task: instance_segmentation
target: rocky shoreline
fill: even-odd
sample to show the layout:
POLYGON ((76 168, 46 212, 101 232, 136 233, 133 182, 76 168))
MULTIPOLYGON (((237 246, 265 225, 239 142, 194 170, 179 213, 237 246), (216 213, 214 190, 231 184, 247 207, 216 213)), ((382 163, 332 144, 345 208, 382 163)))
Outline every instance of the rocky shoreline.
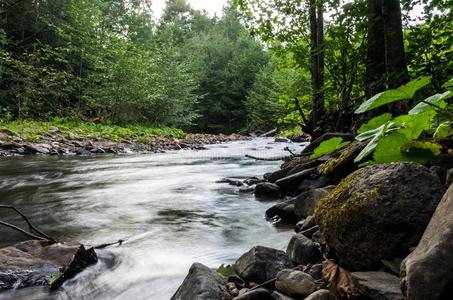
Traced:
POLYGON ((44 136, 38 141, 33 142, 25 140, 15 133, 7 129, 0 130, 0 157, 22 156, 34 154, 41 155, 87 155, 107 153, 117 154, 124 153, 158 153, 171 150, 178 150, 185 149, 200 150, 205 149, 204 145, 249 139, 250 137, 237 134, 226 135, 222 134, 215 135, 209 134, 187 134, 184 138, 180 138, 160 136, 153 136, 151 142, 139 142, 131 140, 114 141, 110 139, 102 138, 80 138, 75 135, 70 133, 65 137, 58 135, 58 128, 49 128, 49 133, 44 136))
POLYGON ((310 159, 311 152, 324 140, 331 138, 331 133, 314 141, 300 154, 282 164, 281 169, 263 176, 263 181, 246 190, 254 191, 257 201, 278 201, 266 211, 266 218, 277 226, 284 224, 294 224, 295 231, 285 251, 257 245, 242 255, 232 265, 213 270, 198 263, 193 264, 185 280, 171 299, 176 300, 207 299, 264 300, 268 299, 281 300, 301 299, 318 300, 351 299, 400 300, 451 299, 453 279, 453 160, 449 149, 437 160, 426 166, 414 163, 393 163, 363 167, 354 163, 354 158, 366 145, 354 140, 348 147, 333 154, 315 159, 310 159))

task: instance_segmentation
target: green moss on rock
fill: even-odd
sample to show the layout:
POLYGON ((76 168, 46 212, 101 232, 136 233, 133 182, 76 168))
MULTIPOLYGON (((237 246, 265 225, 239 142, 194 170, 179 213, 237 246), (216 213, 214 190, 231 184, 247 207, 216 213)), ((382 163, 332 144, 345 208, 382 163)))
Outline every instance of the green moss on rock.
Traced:
POLYGON ((367 270, 379 267, 381 259, 387 259, 403 255, 418 242, 443 192, 443 188, 438 178, 430 173, 428 169, 420 165, 409 163, 392 164, 373 166, 361 169, 346 177, 337 187, 321 200, 315 210, 315 217, 332 252, 339 262, 350 269, 361 270, 367 270))

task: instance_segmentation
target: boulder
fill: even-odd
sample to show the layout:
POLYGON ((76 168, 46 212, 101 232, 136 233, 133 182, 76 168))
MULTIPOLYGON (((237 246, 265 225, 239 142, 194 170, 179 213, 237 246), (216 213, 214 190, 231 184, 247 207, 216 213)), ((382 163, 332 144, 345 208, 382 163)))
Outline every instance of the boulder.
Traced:
POLYGON ((328 191, 321 188, 319 189, 313 189, 303 193, 295 198, 294 208, 295 208, 294 212, 297 216, 302 218, 306 218, 314 213, 314 209, 322 198, 328 195, 328 191))
POLYGON ((272 300, 271 294, 267 289, 263 288, 257 288, 248 291, 234 298, 234 300, 272 300))
POLYGON ((306 179, 299 184, 298 189, 299 192, 304 192, 313 189, 323 188, 327 186, 333 182, 333 179, 329 177, 323 176, 322 176, 312 179, 306 179))
POLYGON ((235 271, 245 280, 249 282, 255 282, 260 284, 276 277, 277 273, 283 269, 292 268, 293 264, 284 251, 261 246, 256 246, 243 255, 235 262, 234 267, 235 271))
POLYGON ((311 227, 308 229, 301 231, 300 233, 311 239, 314 234, 319 231, 319 227, 317 225, 312 227, 311 227))
POLYGON ((279 187, 275 184, 269 183, 265 182, 267 183, 260 183, 255 186, 255 197, 259 200, 269 200, 276 199, 282 197, 282 194, 279 187))
POLYGON ((295 200, 294 198, 289 200, 278 203, 274 205, 267 210, 265 214, 267 219, 270 219, 276 216, 279 216, 284 222, 289 223, 293 223, 297 222, 300 218, 298 218, 295 214, 295 210, 294 206, 295 200))
MULTIPOLYGON (((352 278, 354 285, 358 290, 359 294, 363 296, 367 299, 380 300, 404 300, 402 292, 400 288, 399 279, 398 277, 389 273, 375 271, 377 272, 355 272, 351 273, 352 278)), ((431 298, 424 298, 427 299, 433 299, 431 298)))
POLYGON ((352 270, 371 270, 379 268, 381 259, 390 260, 395 257, 404 257, 408 252, 410 248, 416 246, 422 235, 443 193, 444 189, 438 177, 432 174, 427 168, 415 163, 395 163, 366 167, 355 172, 343 180, 335 189, 322 199, 315 210, 315 217, 330 250, 340 264, 352 270))
POLYGON ((188 274, 181 285, 176 292, 171 298, 171 300, 217 300, 232 299, 226 287, 227 279, 215 271, 199 263, 194 263, 190 268, 188 274))
POLYGON ((286 269, 281 271, 277 274, 277 278, 275 284, 276 289, 288 295, 293 296, 300 296, 305 297, 309 295, 315 291, 317 287, 312 277, 308 274, 302 271, 286 269))
POLYGON ((49 126, 48 129, 49 132, 54 133, 55 133, 59 131, 59 128, 55 126, 49 126))
POLYGON ((425 299, 446 299, 453 294, 453 185, 451 185, 443 197, 429 223, 418 245, 415 249, 402 263, 400 276, 403 290, 408 299, 414 300, 425 299))
POLYGON ((286 252, 288 256, 295 265, 300 265, 315 264, 320 262, 322 258, 322 254, 319 248, 319 245, 315 243, 308 238, 302 234, 294 234, 291 239, 287 247, 286 252))
POLYGON ((275 184, 281 189, 285 191, 290 191, 288 192, 297 191, 299 187, 299 186, 304 180, 309 179, 316 179, 317 177, 317 169, 315 166, 314 168, 306 169, 300 172, 287 176, 276 181, 275 184))
POLYGON ((288 172, 292 170, 292 168, 291 167, 287 167, 268 174, 267 179, 270 183, 274 183, 278 180, 287 176, 288 172))
POLYGON ((30 240, 8 247, 0 248, 0 289, 21 288, 33 286, 47 286, 53 289, 58 287, 66 280, 73 277, 88 266, 97 262, 97 256, 92 248, 87 250, 83 245, 77 242, 72 242, 63 244, 48 241, 30 240))
POLYGON ((354 160, 357 156, 364 148, 368 143, 355 141, 339 152, 333 157, 318 167, 318 173, 323 176, 332 177, 336 179, 341 179, 351 173, 358 168, 358 163, 355 163, 354 160))
POLYGON ((335 300, 337 299, 333 293, 332 294, 329 290, 323 289, 321 289, 309 295, 305 300, 335 300))
POLYGON ((276 291, 274 291, 271 295, 272 298, 270 299, 277 300, 294 300, 294 298, 288 296, 280 292, 276 291))
POLYGON ((310 160, 300 164, 298 164, 291 168, 289 172, 287 172, 287 176, 300 172, 304 170, 319 166, 320 165, 326 161, 325 159, 313 159, 315 160, 310 160))

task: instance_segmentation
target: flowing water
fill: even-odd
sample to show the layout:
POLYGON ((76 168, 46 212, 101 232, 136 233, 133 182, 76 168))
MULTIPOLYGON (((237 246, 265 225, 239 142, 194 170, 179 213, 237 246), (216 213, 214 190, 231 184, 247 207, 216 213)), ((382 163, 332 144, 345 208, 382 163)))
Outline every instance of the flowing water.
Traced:
MULTIPOLYGON (((43 231, 60 240, 76 240, 91 246, 126 238, 126 244, 96 251, 100 261, 63 285, 58 291, 50 293, 42 288, 30 288, 0 293, 0 299, 169 299, 183 280, 192 262, 200 262, 214 268, 223 263, 231 263, 254 245, 264 245, 284 250, 291 234, 291 229, 277 229, 264 220, 264 212, 272 203, 255 201, 253 194, 239 192, 237 187, 215 182, 225 177, 242 179, 275 170, 281 161, 257 161, 246 158, 245 154, 264 157, 271 157, 287 155, 283 148, 287 146, 297 151, 301 149, 301 144, 274 143, 271 139, 255 139, 250 141, 242 141, 208 146, 208 150, 198 151, 186 150, 157 154, 153 154, 83 157, 34 157, 0 160, 0 203, 13 205, 22 210, 43 231)), ((0 246, 11 244, 24 237, 0 227, 0 246)), ((0 210, 0 219, 20 225, 19 219, 9 211, 0 210)))

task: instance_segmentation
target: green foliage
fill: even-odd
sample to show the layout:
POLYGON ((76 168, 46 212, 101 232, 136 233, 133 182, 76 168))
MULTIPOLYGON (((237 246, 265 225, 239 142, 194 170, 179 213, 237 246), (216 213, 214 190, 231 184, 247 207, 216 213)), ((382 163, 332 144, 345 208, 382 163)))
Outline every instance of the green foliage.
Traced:
POLYGON ((315 149, 313 154, 310 157, 310 159, 314 159, 322 156, 330 154, 338 150, 343 148, 349 144, 351 143, 349 141, 345 141, 340 137, 334 137, 330 139, 323 142, 315 149))
POLYGON ((363 113, 387 104, 402 100, 412 99, 415 93, 416 92, 430 83, 430 77, 422 77, 411 81, 408 83, 396 89, 393 89, 382 92, 374 96, 361 104, 357 110, 356 108, 355 114, 363 113))
MULTIPOLYGON (((360 141, 369 141, 367 145, 355 159, 355 162, 359 162, 372 154, 375 163, 384 163, 402 161, 410 161, 417 162, 422 164, 426 163, 441 153, 441 147, 434 139, 449 137, 452 133, 451 125, 452 123, 452 113, 448 106, 447 99, 451 97, 452 93, 448 90, 447 92, 436 94, 423 100, 418 104, 408 114, 392 118, 390 114, 384 114, 374 118, 360 128, 359 135, 355 138, 360 141), (450 119, 436 125, 436 120, 445 116, 450 119), (428 136, 432 136, 434 140, 428 138, 428 136)), ((373 97, 362 104, 363 109, 357 111, 366 111, 370 109, 378 107, 390 99, 394 101, 405 100, 411 99, 419 88, 428 84, 418 80, 414 80, 408 84, 397 89, 378 94, 388 96, 373 97)))
POLYGON ((103 124, 98 124, 82 122, 77 122, 58 118, 50 122, 44 122, 24 120, 18 121, 10 121, 0 120, 0 128, 6 128, 16 133, 18 136, 27 141, 36 142, 40 140, 44 137, 49 134, 48 126, 55 126, 60 130, 52 134, 62 138, 68 138, 68 134, 73 134, 75 138, 80 140, 95 139, 106 139, 118 142, 127 140, 129 141, 147 143, 151 142, 155 136, 166 136, 180 138, 186 136, 182 130, 170 127, 147 127, 140 125, 133 125, 123 126, 103 124))
POLYGON ((376 117, 375 117, 366 123, 361 125, 359 129, 358 128, 357 133, 361 134, 365 132, 372 131, 372 130, 377 128, 388 122, 388 121, 392 119, 392 114, 390 113, 385 113, 376 117))
POLYGON ((216 271, 220 274, 226 277, 235 276, 237 276, 237 274, 234 269, 232 265, 227 265, 221 264, 217 269, 216 271))

